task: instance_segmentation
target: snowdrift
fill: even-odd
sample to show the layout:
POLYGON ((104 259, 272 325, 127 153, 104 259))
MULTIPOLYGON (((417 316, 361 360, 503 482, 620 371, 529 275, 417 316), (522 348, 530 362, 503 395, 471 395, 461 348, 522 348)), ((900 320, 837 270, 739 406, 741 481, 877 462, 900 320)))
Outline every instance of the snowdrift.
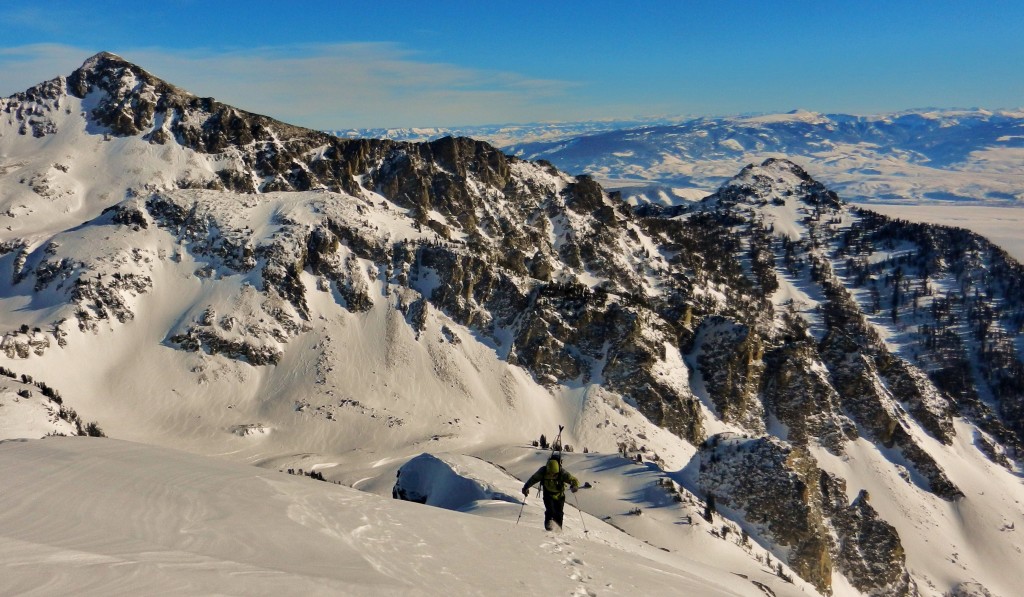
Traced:
POLYGON ((500 501, 515 504, 521 503, 520 498, 514 497, 518 492, 515 488, 518 481, 499 471, 494 466, 470 457, 446 454, 441 456, 424 453, 410 460, 398 470, 397 478, 393 491, 394 498, 457 511, 469 511, 477 508, 481 502, 500 501), (474 469, 491 468, 489 477, 502 477, 499 488, 482 479, 482 475, 474 475, 474 469))

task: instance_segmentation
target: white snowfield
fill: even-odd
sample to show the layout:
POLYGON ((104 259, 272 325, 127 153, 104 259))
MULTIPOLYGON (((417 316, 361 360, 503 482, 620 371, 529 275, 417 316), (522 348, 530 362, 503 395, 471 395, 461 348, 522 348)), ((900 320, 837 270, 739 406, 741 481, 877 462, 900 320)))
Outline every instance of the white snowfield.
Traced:
POLYGON ((1024 263, 1024 207, 999 207, 956 205, 905 205, 883 204, 862 204, 858 206, 891 217, 917 222, 936 224, 967 229, 983 236, 1003 249, 1018 261, 1024 263))
MULTIPOLYGON (((517 527, 515 503, 487 504, 488 516, 475 516, 378 496, 339 485, 167 449, 116 440, 88 438, 51 438, 0 443, 0 595, 719 595, 764 595, 750 580, 715 567, 696 566, 684 556, 673 558, 591 518, 591 536, 585 538, 577 526, 558 535, 542 532, 537 525, 538 509, 533 502, 517 527)), ((777 595, 800 593, 793 587, 774 589, 777 595)), ((567 507, 567 517, 578 513, 567 507)))
POLYGON ((73 424, 61 419, 57 415, 58 406, 35 394, 26 398, 0 379, 0 439, 25 437, 30 438, 42 437, 49 433, 58 433, 66 435, 73 435, 77 432, 73 424))

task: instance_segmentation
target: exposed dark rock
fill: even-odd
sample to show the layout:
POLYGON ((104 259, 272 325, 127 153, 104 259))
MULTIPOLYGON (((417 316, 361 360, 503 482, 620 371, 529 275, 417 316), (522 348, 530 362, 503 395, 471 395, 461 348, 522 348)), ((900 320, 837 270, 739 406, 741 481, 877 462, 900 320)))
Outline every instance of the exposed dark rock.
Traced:
POLYGON ((838 533, 839 538, 837 566, 856 588, 866 595, 904 597, 918 594, 917 587, 911 579, 905 563, 905 552, 896 529, 880 518, 869 502, 868 492, 862 490, 848 508, 839 509, 832 514, 832 521, 838 533))
POLYGON ((842 411, 839 394, 829 381, 827 368, 819 361, 814 346, 806 342, 794 342, 774 350, 765 357, 768 363, 764 390, 767 410, 786 426, 789 432, 788 440, 798 444, 806 444, 813 439, 834 453, 843 453, 846 440, 857 438, 856 427, 842 411))
POLYGON ((764 409, 760 399, 759 392, 765 367, 762 339, 748 327, 724 317, 712 316, 703 320, 697 331, 693 350, 696 355, 697 367, 718 414, 725 421, 738 423, 746 428, 756 432, 764 431, 764 409))
POLYGON ((802 447, 790 445, 771 437, 749 439, 727 434, 710 437, 701 450, 699 482, 703 491, 715 494, 719 507, 724 505, 742 512, 745 519, 756 526, 777 544, 789 548, 788 564, 793 570, 823 593, 831 593, 832 558, 830 542, 821 496, 818 487, 821 474, 813 457, 802 447))

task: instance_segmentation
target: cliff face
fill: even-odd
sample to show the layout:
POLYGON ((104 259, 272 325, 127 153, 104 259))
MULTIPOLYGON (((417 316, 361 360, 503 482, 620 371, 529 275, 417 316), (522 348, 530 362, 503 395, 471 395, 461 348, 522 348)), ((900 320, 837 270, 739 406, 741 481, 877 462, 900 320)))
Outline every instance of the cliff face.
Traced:
POLYGON ((906 567, 904 547, 894 527, 881 519, 869 503, 867 493, 862 491, 850 502, 847 495, 845 481, 820 469, 814 458, 806 449, 770 437, 753 438, 722 433, 710 438, 702 446, 699 477, 701 490, 716 497, 716 503, 740 512, 757 536, 786 549, 788 566, 823 593, 830 594, 834 567, 848 579, 854 587, 868 595, 917 595, 917 589, 906 567))
POLYGON ((796 572, 825 594, 830 593, 833 562, 823 506, 815 483, 821 473, 812 457, 805 449, 768 437, 754 439, 726 434, 710 438, 702 448, 699 481, 703 491, 715 495, 718 503, 742 512, 744 520, 753 525, 760 534, 789 551, 788 564, 796 572))
POLYGON ((918 591, 906 568, 904 548, 895 529, 881 518, 869 502, 869 496, 863 489, 848 507, 844 501, 829 503, 829 498, 844 495, 842 483, 833 477, 822 476, 822 488, 831 487, 830 492, 823 495, 826 509, 831 509, 831 518, 839 539, 835 548, 838 567, 857 589, 871 596, 892 595, 896 596, 917 595, 918 591))

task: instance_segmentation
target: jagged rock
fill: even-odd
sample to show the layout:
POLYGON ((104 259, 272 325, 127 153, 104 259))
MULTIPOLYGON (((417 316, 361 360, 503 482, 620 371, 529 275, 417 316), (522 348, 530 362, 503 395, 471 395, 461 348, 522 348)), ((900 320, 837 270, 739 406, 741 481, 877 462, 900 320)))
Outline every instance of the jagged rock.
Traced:
POLYGON ((824 509, 836 534, 837 542, 832 552, 837 567, 853 586, 867 595, 906 596, 918 594, 917 588, 906 567, 904 549, 897 530, 882 519, 870 504, 867 491, 861 490, 856 498, 848 506, 845 481, 829 473, 822 471, 819 484, 824 509))
POLYGON ((0 342, 0 350, 10 359, 25 359, 34 354, 40 357, 50 346, 50 340, 46 335, 38 331, 30 331, 27 330, 19 332, 13 332, 5 334, 0 342))
POLYGON ((696 356, 697 366, 709 395, 719 415, 725 421, 737 423, 754 432, 764 432, 764 408, 758 397, 764 368, 762 339, 748 327, 724 317, 714 316, 703 320, 698 328, 692 351, 696 356))
POLYGON ((271 365, 276 365, 283 354, 280 348, 267 344, 258 344, 244 340, 224 338, 216 329, 210 327, 196 326, 190 326, 185 333, 175 335, 169 338, 170 342, 179 345, 183 350, 194 351, 203 351, 211 355, 222 354, 233 359, 243 359, 254 366, 271 365))
POLYGON ((944 597, 997 597, 981 584, 973 581, 968 581, 959 583, 952 588, 944 597))
POLYGON ((707 493, 715 495, 719 503, 742 512, 746 520, 755 525, 778 544, 789 549, 787 562, 794 571, 825 594, 831 593, 832 556, 821 495, 817 489, 821 473, 813 457, 806 449, 771 437, 751 439, 729 434, 720 434, 707 439, 700 452, 699 486, 707 493))
POLYGON ((115 223, 128 226, 132 226, 136 229, 146 229, 149 225, 148 219, 142 209, 136 204, 124 203, 109 209, 103 211, 104 214, 111 210, 114 214, 112 219, 115 223))
POLYGON ((819 361, 814 346, 806 342, 789 344, 773 350, 766 357, 768 364, 764 389, 767 410, 788 428, 788 440, 801 445, 814 439, 835 454, 843 453, 846 440, 857 438, 855 425, 842 412, 839 394, 829 382, 827 368, 819 361))
POLYGON ((122 323, 134 319, 134 313, 128 302, 128 297, 141 295, 152 290, 152 281, 150 277, 127 272, 115 272, 108 277, 104 276, 90 277, 81 276, 75 280, 70 293, 71 300, 79 306, 78 318, 82 327, 84 321, 107 320, 112 318, 122 323))
POLYGON ((334 274, 340 270, 337 252, 341 245, 340 240, 328 227, 320 226, 313 229, 307 242, 307 253, 308 265, 313 273, 317 275, 326 274, 334 274))
MULTIPOLYGON (((929 482, 927 489, 947 500, 962 498, 963 494, 948 478, 932 457, 915 442, 906 427, 905 416, 883 383, 873 362, 858 351, 843 353, 836 348, 826 349, 825 354, 831 355, 831 373, 835 386, 842 388, 843 405, 871 437, 887 447, 898 447, 904 455, 929 482)), ((935 417, 927 420, 936 421, 935 417)))
POLYGON ((950 445, 955 434, 952 418, 954 413, 954 408, 920 369, 904 360, 890 357, 885 362, 881 371, 894 398, 907 405, 908 410, 914 417, 931 435, 945 444, 950 445))

